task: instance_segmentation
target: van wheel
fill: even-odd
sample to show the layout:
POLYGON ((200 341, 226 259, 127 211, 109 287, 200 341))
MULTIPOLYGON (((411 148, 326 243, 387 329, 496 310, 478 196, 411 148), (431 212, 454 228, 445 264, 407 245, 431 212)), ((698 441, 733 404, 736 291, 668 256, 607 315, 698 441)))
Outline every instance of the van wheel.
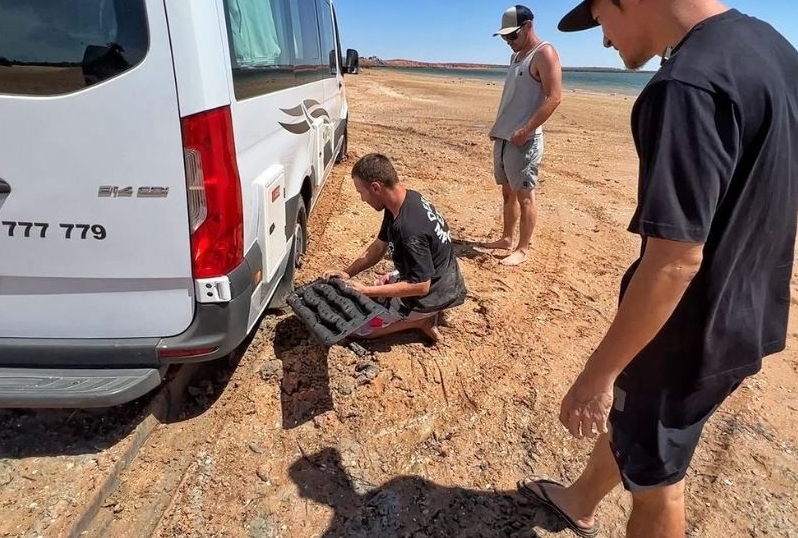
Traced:
POLYGON ((335 164, 341 163, 346 156, 348 151, 348 125, 345 129, 341 149, 336 157, 335 164))
POLYGON ((294 267, 300 270, 304 262, 304 255, 307 249, 307 214, 304 201, 300 197, 297 210, 297 216, 294 233, 294 267))

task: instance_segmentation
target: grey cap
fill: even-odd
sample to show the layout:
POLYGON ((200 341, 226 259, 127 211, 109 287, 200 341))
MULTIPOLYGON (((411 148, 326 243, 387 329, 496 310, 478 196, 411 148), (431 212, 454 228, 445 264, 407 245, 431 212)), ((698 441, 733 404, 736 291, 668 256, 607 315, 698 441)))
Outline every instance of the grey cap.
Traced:
POLYGON ((493 36, 509 34, 517 30, 526 22, 534 19, 534 15, 528 7, 521 5, 514 5, 504 11, 502 17, 501 28, 493 34, 493 36))
POLYGON ((585 30, 599 26, 593 17, 590 9, 592 0, 584 0, 561 19, 558 25, 558 29, 563 32, 573 32, 585 30))

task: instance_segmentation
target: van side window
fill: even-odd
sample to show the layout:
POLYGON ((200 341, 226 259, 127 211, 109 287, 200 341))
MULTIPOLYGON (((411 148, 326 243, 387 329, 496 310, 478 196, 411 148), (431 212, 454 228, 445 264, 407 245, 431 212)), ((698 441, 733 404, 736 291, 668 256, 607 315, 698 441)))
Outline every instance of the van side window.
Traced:
POLYGON ((317 0, 317 6, 322 47, 322 58, 326 61, 329 68, 323 71, 324 78, 335 77, 338 72, 338 67, 336 57, 336 40, 333 28, 333 23, 331 15, 331 7, 328 0, 317 0))
POLYGON ((0 93, 23 95, 55 95, 73 92, 107 80, 133 68, 143 60, 149 47, 149 34, 144 0, 83 0, 79 2, 67 2, 63 0, 1 0, 0 5, 0 93))
MULTIPOLYGON (((343 56, 340 40, 340 34, 337 19, 337 15, 333 7, 333 24, 335 31, 335 39, 336 49, 338 52, 338 67, 341 73, 344 74, 344 68, 345 62, 343 56)), ((331 64, 332 66, 332 59, 331 64)))
POLYGON ((322 76, 321 69, 321 51, 315 3, 313 0, 288 0, 292 22, 294 53, 295 76, 299 85, 315 81, 321 80, 322 76))
POLYGON ((335 49, 329 0, 224 0, 231 63, 233 68, 233 84, 237 100, 242 100, 320 80, 325 77, 334 76, 331 63, 335 61, 335 49))
POLYGON ((226 18, 235 92, 237 99, 241 100, 291 87, 296 85, 293 66, 292 33, 289 14, 285 0, 225 0, 226 18))

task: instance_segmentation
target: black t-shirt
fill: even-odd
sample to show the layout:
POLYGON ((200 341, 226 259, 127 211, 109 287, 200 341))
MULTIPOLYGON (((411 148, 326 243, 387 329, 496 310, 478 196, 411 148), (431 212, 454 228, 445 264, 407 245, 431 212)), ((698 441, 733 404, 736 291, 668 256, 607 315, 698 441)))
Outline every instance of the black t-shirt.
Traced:
POLYGON ((431 281, 430 290, 426 296, 401 298, 406 309, 424 313, 433 312, 461 304, 466 297, 466 289, 452 245, 449 229, 443 217, 420 193, 407 189, 406 198, 396 217, 386 208, 378 239, 388 243, 395 268, 399 273, 399 280, 414 283, 431 281))
MULTIPOLYGON (((632 112, 632 129, 640 162, 638 205, 628 230, 643 237, 641 254, 647 237, 705 244, 703 263, 676 309, 659 334, 630 365, 627 371, 680 388, 695 387, 726 378, 740 378, 759 371, 762 357, 785 348, 798 204, 798 52, 768 24, 731 9, 696 26, 683 40, 640 95, 632 112)), ((639 261, 628 270, 621 287, 622 296, 639 261)))

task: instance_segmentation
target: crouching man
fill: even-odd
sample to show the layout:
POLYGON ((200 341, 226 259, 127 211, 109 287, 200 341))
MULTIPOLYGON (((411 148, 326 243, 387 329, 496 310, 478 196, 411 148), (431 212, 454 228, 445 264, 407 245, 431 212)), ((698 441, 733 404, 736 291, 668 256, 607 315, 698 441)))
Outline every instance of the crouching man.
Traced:
POLYGON ((389 312, 357 330, 354 335, 364 338, 375 338, 411 329, 421 329, 434 343, 439 340, 437 325, 439 311, 464 303, 466 288, 452 245, 449 229, 443 217, 420 193, 403 187, 390 160, 384 155, 373 153, 361 158, 353 167, 352 176, 356 189, 362 200, 376 210, 384 213, 382 224, 377 237, 356 260, 343 271, 325 271, 324 278, 338 277, 346 280, 351 287, 370 298, 383 299, 389 306, 389 312), (372 286, 351 279, 360 273, 374 266, 385 256, 386 252, 390 252, 396 271, 380 277, 372 286))

